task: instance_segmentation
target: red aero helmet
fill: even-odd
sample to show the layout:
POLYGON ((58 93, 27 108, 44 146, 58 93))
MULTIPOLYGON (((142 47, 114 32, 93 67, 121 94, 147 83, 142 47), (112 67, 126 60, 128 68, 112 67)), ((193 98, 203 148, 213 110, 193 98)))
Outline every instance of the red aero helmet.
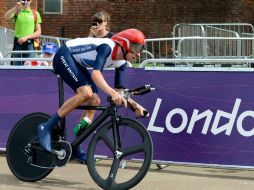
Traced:
POLYGON ((142 48, 145 44, 145 36, 141 31, 131 28, 133 29, 127 29, 118 33, 114 35, 111 39, 118 44, 126 51, 138 51, 136 50, 142 51, 142 48))

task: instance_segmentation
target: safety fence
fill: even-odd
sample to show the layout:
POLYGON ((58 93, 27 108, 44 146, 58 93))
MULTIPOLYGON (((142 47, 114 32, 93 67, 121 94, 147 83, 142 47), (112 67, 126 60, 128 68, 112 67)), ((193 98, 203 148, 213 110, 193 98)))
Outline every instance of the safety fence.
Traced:
MULTIPOLYGON (((12 51, 13 47, 14 37, 14 31, 6 28, 0 27, 0 54, 5 58, 10 58, 12 53, 31 53, 31 51, 12 51)), ((52 42, 54 43, 59 47, 66 42, 65 41, 69 40, 69 38, 64 38, 51 36, 41 35, 39 37, 41 45, 45 44, 43 43, 52 42)), ((41 51, 32 51, 35 53, 35 57, 39 57, 41 53, 41 51)), ((10 62, 8 62, 4 61, 6 62, 1 62, 0 65, 10 65, 10 62)))
MULTIPOLYGON (((195 36, 204 37, 232 37, 239 38, 240 36, 245 37, 241 34, 248 34, 252 35, 254 32, 253 25, 246 23, 199 23, 197 24, 178 24, 174 26, 172 34, 173 38, 180 37, 178 38, 187 37, 191 37, 195 36)), ((185 54, 181 54, 189 57, 194 54, 194 57, 198 56, 199 52, 203 52, 201 55, 203 56, 207 48, 211 49, 207 51, 220 51, 221 48, 227 49, 227 51, 234 51, 235 47, 231 42, 224 43, 224 42, 220 45, 218 50, 218 44, 214 50, 215 45, 209 44, 205 41, 195 40, 197 41, 187 41, 182 45, 185 50, 185 54)), ((172 53, 173 57, 179 57, 178 52, 178 46, 179 40, 173 40, 172 45, 172 53)))
MULTIPOLYGON (((230 66, 239 67, 251 67, 251 62, 246 62, 246 59, 252 59, 253 55, 254 37, 252 24, 238 23, 230 23, 218 24, 179 24, 175 26, 172 34, 173 38, 161 38, 147 39, 145 49, 137 63, 139 64, 148 59, 168 59, 167 63, 161 64, 159 65, 168 66, 205 66, 218 67, 225 66, 232 67, 230 66), (215 62, 207 61, 206 59, 229 59, 233 62, 219 62, 215 60, 215 62), (204 60, 197 63, 186 61, 186 59, 200 59, 204 60), (237 63, 232 59, 238 59, 237 63), (174 59, 179 59, 180 61, 174 61, 174 59), (242 62, 238 60, 242 58, 242 62)), ((10 58, 12 53, 20 53, 11 51, 13 42, 13 31, 4 28, 0 28, 0 50, 4 58, 10 58)), ((46 42, 54 42, 59 46, 69 39, 42 35, 40 38, 42 44, 46 42)), ((9 65, 9 62, 0 61, 0 65, 9 65)), ((35 57, 39 57, 40 50, 35 57)), ((154 65, 159 64, 153 61, 154 65)))
MULTIPOLYGON (((254 35, 245 34, 246 37, 240 36, 233 32, 231 32, 232 36, 224 37, 202 37, 198 36, 186 37, 162 38, 154 39, 147 39, 147 45, 145 48, 145 50, 154 56, 152 57, 147 54, 142 55, 139 61, 140 64, 147 59, 153 58, 158 59, 167 59, 167 63, 163 65, 166 66, 211 66, 218 67, 225 66, 232 67, 230 66, 239 67, 251 67, 253 60, 246 63, 246 59, 252 59, 254 54, 254 35), (176 40, 178 41, 176 49, 174 56, 170 56, 167 50, 176 40), (157 50, 155 47, 157 44, 157 50), (197 60, 199 62, 193 62, 197 60)), ((219 32, 227 32, 225 29, 219 32)), ((153 61, 154 65, 157 62, 153 61)))

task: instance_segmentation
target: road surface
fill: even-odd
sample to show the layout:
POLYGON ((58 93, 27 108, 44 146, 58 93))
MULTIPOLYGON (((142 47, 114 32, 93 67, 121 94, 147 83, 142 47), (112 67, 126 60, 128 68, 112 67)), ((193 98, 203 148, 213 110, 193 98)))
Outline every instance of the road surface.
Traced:
MULTIPOLYGON (((254 171, 252 170, 208 168, 206 167, 197 167, 171 165, 161 170, 156 167, 156 165, 152 165, 150 170, 146 176, 133 190, 254 190, 254 171)), ((101 190, 92 180, 88 173, 86 166, 73 162, 62 168, 55 169, 51 174, 41 181, 32 183, 23 182, 14 177, 8 167, 5 156, 1 155, 0 158, 0 190, 33 190, 37 189, 44 190, 101 190)), ((133 171, 132 163, 128 163, 128 167, 124 171, 125 175, 129 175, 133 171)), ((107 161, 101 161, 101 169, 104 170, 107 163, 107 161)))

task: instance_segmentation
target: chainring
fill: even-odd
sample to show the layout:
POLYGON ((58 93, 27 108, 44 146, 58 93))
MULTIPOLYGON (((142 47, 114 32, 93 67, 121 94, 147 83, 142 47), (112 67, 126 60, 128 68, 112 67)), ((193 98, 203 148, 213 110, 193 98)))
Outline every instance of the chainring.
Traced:
POLYGON ((60 167, 65 166, 70 159, 72 154, 72 148, 69 142, 65 141, 61 141, 57 142, 52 142, 52 147, 53 149, 62 153, 62 155, 60 156, 54 154, 53 157, 53 162, 56 167, 60 167))

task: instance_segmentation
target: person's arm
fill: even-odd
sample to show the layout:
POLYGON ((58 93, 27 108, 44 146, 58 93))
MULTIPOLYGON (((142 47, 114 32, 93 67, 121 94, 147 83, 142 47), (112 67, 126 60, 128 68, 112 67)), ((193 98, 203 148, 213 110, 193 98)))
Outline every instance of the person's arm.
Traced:
POLYGON ((17 12, 19 12, 22 6, 21 2, 17 2, 15 7, 14 7, 10 9, 5 13, 4 18, 7 20, 13 18, 17 12))
POLYGON ((117 68, 115 68, 115 81, 114 79, 115 83, 114 84, 115 88, 119 89, 124 88, 125 88, 124 85, 124 75, 127 64, 126 60, 125 63, 119 67, 117 68))
MULTIPOLYGON (((136 116, 139 117, 149 117, 149 113, 145 108, 135 101, 133 99, 129 98, 128 97, 127 103, 128 107, 134 112, 135 112, 136 116), (148 113, 145 113, 146 112, 148 113)), ((120 94, 124 94, 124 88, 116 88, 116 91, 120 94)))
POLYGON ((118 92, 108 85, 103 76, 101 71, 102 71, 108 56, 110 56, 111 50, 110 46, 106 44, 102 44, 96 48, 97 54, 97 55, 91 77, 97 86, 107 94, 112 97, 112 99, 116 104, 120 105, 124 103, 125 106, 127 106, 127 102, 126 101, 118 92))
POLYGON ((107 94, 111 96, 115 94, 117 92, 112 88, 111 88, 105 80, 100 70, 93 70, 92 73, 91 77, 92 79, 98 87, 102 90, 107 94))
POLYGON ((110 87, 105 80, 101 73, 104 67, 106 61, 111 52, 111 48, 106 44, 101 44, 96 48, 97 54, 94 65, 93 64, 92 79, 99 88, 103 90, 106 94, 110 95, 110 96, 115 93, 115 90, 110 87))
POLYGON ((30 34, 23 37, 19 38, 18 43, 23 43, 27 41, 29 39, 33 39, 39 37, 40 34, 41 36, 41 25, 39 24, 37 24, 35 30, 33 34, 30 34))
POLYGON ((132 104, 131 105, 134 109, 134 111, 137 117, 141 117, 146 116, 144 117, 149 117, 149 114, 147 110, 135 101, 133 99, 129 98, 128 100, 128 104, 132 104), (144 115, 145 112, 143 111, 147 111, 147 115, 144 115))
POLYGON ((92 79, 98 87, 102 90, 107 94, 112 97, 112 101, 113 101, 118 105, 125 105, 123 106, 127 107, 127 102, 123 97, 122 95, 121 95, 115 90, 108 85, 103 76, 100 70, 93 70, 92 73, 91 79, 92 77, 92 79))

